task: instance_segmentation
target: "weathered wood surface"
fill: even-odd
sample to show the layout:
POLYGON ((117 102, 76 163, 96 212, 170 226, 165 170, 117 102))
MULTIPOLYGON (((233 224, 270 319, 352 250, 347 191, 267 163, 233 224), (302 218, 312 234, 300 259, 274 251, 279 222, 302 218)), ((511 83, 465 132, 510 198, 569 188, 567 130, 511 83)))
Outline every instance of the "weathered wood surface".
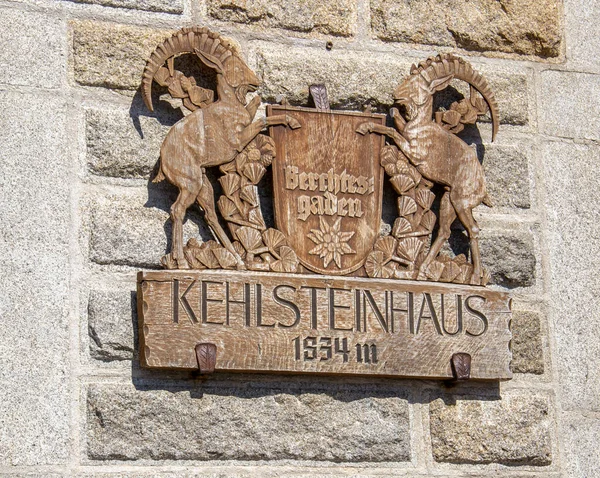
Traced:
POLYGON ((373 121, 381 125, 385 125, 385 115, 335 111, 323 111, 307 108, 269 105, 267 109, 267 117, 290 115, 303 126, 295 131, 285 127, 271 126, 270 135, 274 139, 277 153, 272 165, 276 228, 283 232, 302 264, 312 271, 323 274, 345 275, 361 267, 372 248, 380 228, 383 188, 383 169, 378 160, 384 137, 362 136, 356 132, 357 127, 366 121, 373 121))
POLYGON ((453 378, 451 360, 454 353, 468 353, 471 357, 470 379, 483 380, 509 380, 511 300, 507 294, 479 287, 451 284, 338 277, 226 271, 139 272, 138 285, 141 366, 153 368, 198 369, 196 345, 200 343, 214 343, 217 349, 215 370, 371 375, 442 379, 453 378))

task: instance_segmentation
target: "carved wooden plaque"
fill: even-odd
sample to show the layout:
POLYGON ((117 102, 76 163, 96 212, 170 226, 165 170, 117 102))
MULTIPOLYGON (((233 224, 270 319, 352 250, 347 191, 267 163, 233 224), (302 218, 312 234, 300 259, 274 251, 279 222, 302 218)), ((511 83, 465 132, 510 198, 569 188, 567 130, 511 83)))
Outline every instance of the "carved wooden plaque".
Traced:
POLYGON ((180 191, 171 208, 172 233, 170 246, 161 262, 166 271, 139 273, 138 290, 141 365, 150 368, 194 369, 207 374, 215 370, 376 375, 463 380, 509 380, 511 301, 508 294, 484 288, 492 275, 482 266, 478 225, 472 211, 481 205, 492 207, 493 199, 487 194, 483 168, 475 151, 458 136, 462 129, 489 113, 494 138, 498 129, 498 106, 487 80, 466 61, 448 53, 414 65, 407 76, 392 92, 396 106, 386 115, 372 113, 368 106, 361 112, 331 111, 325 85, 309 85, 315 108, 292 106, 283 99, 279 105, 267 105, 266 116, 255 118, 262 101, 258 95, 247 101, 247 94, 258 89, 260 81, 231 41, 203 27, 183 28, 156 48, 144 69, 141 93, 151 111, 153 83, 167 90, 161 97, 185 115, 166 135, 153 182, 168 180, 180 191), (193 238, 184 243, 183 224, 189 207, 200 207, 215 239, 203 242, 193 238), (176 68, 175 58, 186 54, 215 72, 215 90, 176 68), (457 80, 469 84, 469 97, 433 111, 433 96, 457 80), (274 223, 265 220, 259 188, 268 174, 273 175, 274 223), (448 245, 453 222, 460 222, 469 238, 469 253, 453 253, 448 245), (382 225, 383 190, 387 181, 394 194, 396 216, 385 234, 382 225), (217 179, 212 183, 206 169, 214 167, 217 179))
POLYGON ((238 371, 343 373, 445 379, 453 379, 452 356, 461 352, 471 356, 470 379, 511 379, 509 341, 510 299, 506 293, 494 292, 482 287, 466 288, 451 284, 427 284, 411 281, 221 271, 140 272, 138 279, 141 357, 143 367, 199 369, 195 346, 200 343, 216 344, 216 370, 238 371))
POLYGON ((380 164, 379 156, 384 139, 380 136, 362 136, 355 131, 364 121, 373 121, 385 126, 385 116, 349 112, 319 111, 315 109, 267 106, 267 116, 287 114, 297 119, 302 127, 294 130, 281 126, 272 126, 270 133, 274 140, 277 153, 272 166, 273 176, 276 226, 288 239, 289 245, 297 252, 300 263, 310 270, 322 274, 346 275, 361 267, 372 249, 380 229, 384 171, 380 164), (325 241, 326 237, 331 237, 332 241, 325 241))

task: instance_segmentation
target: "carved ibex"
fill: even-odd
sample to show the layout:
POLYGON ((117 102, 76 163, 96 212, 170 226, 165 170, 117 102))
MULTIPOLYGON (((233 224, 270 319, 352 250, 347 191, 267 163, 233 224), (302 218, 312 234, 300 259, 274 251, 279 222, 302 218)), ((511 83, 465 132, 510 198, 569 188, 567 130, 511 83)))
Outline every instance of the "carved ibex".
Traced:
POLYGON ((372 123, 364 123, 356 130, 361 134, 372 132, 385 135, 391 138, 402 152, 424 177, 445 187, 446 191, 441 200, 439 220, 440 224, 438 236, 420 267, 419 278, 425 279, 427 269, 449 237, 451 225, 457 216, 468 232, 473 265, 472 284, 480 284, 483 273, 478 240, 479 229, 471 211, 481 203, 491 206, 486 190, 483 170, 474 149, 432 119, 433 94, 447 87, 453 79, 465 80, 471 87, 470 106, 479 114, 486 113, 483 102, 476 95, 475 90, 480 93, 490 110, 492 121, 492 142, 495 138, 498 127, 498 110, 497 103, 485 79, 467 62, 450 54, 443 54, 412 67, 410 76, 393 92, 395 102, 406 107, 406 122, 395 108, 392 112, 397 130, 372 123))
POLYGON ((164 63, 169 63, 169 70, 173 76, 173 58, 180 54, 193 53, 207 66, 214 69, 217 75, 217 100, 197 109, 174 125, 167 134, 160 151, 160 169, 155 181, 166 179, 179 189, 179 196, 171 208, 171 218, 173 223, 171 255, 164 262, 179 268, 189 268, 183 249, 183 222, 186 211, 195 201, 205 212, 206 221, 223 246, 236 257, 238 268, 244 268, 244 263, 219 223, 216 213, 212 187, 205 173, 205 168, 222 165, 231 161, 267 126, 285 124, 292 128, 301 127, 296 120, 286 115, 274 116, 252 122, 261 101, 257 95, 246 106, 246 95, 259 87, 259 80, 227 40, 205 28, 184 28, 160 44, 152 54, 143 73, 142 94, 147 107, 153 112, 151 93, 152 82, 156 79, 166 84, 164 63))

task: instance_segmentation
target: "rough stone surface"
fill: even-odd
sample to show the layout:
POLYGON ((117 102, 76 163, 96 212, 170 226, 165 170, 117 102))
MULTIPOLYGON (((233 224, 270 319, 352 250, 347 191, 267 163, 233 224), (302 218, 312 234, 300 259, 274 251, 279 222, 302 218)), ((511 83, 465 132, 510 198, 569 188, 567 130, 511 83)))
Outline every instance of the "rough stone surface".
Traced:
MULTIPOLYGON (((483 227, 481 231, 479 242, 483 267, 491 273, 491 283, 507 288, 528 287, 535 284, 535 277, 536 261, 533 237, 531 233, 518 230, 498 230, 483 227)), ((453 230, 450 239, 443 247, 444 252, 452 254, 464 254, 469 257, 470 251, 468 237, 465 230, 458 222, 453 223, 459 228, 453 230)))
POLYGON ((139 111, 110 110, 88 109, 86 113, 86 128, 87 162, 89 170, 94 174, 113 177, 149 178, 160 156, 160 147, 170 127, 174 122, 174 118, 164 117, 150 117, 139 111))
POLYGON ((489 52, 501 52, 533 55, 544 58, 558 56, 561 51, 561 42, 562 32, 559 17, 559 2, 555 0, 541 0, 537 2, 518 2, 486 0, 477 0, 466 2, 459 0, 419 0, 407 2, 403 0, 373 0, 371 4, 371 25, 376 36, 385 41, 394 41, 454 47, 472 51, 489 52))
POLYGON ((183 0, 69 0, 73 2, 80 3, 96 4, 106 6, 133 9, 156 12, 177 13, 183 13, 183 0))
POLYGON ((600 105, 595 101, 590 101, 591 98, 597 98, 600 94, 600 76, 589 74, 555 71, 546 71, 541 74, 543 96, 541 94, 541 116, 540 127, 543 132, 550 135, 562 137, 579 138, 596 140, 600 139, 600 105))
POLYGON ((430 425, 432 440, 433 458, 439 462, 462 463, 498 463, 510 465, 548 465, 552 463, 550 430, 551 422, 549 416, 551 404, 548 398, 534 393, 514 392, 502 394, 502 398, 491 399, 480 396, 445 396, 434 400, 430 405, 430 425))
POLYGON ((70 271, 69 244, 71 229, 70 208, 71 160, 65 150, 65 103, 54 95, 41 93, 29 94, 0 90, 2 145, 0 152, 0 201, 2 205, 0 243, 3 258, 0 267, 0 401, 0 465, 37 465, 65 463, 69 455, 70 392, 69 363, 69 332, 70 271))
POLYGON ((600 441, 600 420, 596 417, 588 417, 569 414, 564 414, 562 419, 563 429, 567 438, 564 444, 564 455, 566 463, 566 476, 573 477, 598 477, 598 444, 600 441))
POLYGON ((600 3, 595 0, 564 0, 564 8, 566 44, 568 63, 571 69, 576 69, 580 71, 600 71, 600 63, 598 59, 600 52, 600 35, 597 34, 597 27, 600 22, 600 3))
POLYGON ((338 36, 350 36, 354 33, 357 15, 356 1, 350 0, 334 0, 327 2, 321 2, 317 0, 307 0, 300 2, 270 2, 266 0, 208 0, 208 13, 214 18, 225 21, 255 25, 263 27, 278 28, 299 32, 315 32, 338 36))
POLYGON ((257 389, 241 386, 207 386, 186 391, 138 390, 126 386, 94 385, 88 391, 87 455, 91 459, 135 460, 139 459, 252 460, 296 459, 321 461, 364 462, 406 461, 410 459, 408 406, 405 398, 372 392, 366 395, 342 385, 331 391, 277 388, 257 389))
POLYGON ((104 361, 129 360, 133 358, 136 345, 137 315, 135 288, 135 282, 130 286, 112 290, 92 290, 89 295, 88 304, 88 331, 90 339, 90 354, 93 358, 104 361))
POLYGON ((600 155, 600 147, 550 142, 543 147, 544 176, 547 194, 546 205, 548 228, 549 261, 551 265, 550 300, 549 308, 552 312, 557 344, 556 356, 561 388, 563 393, 562 406, 568 410, 587 410, 600 411, 600 368, 597 363, 600 352, 600 296, 598 282, 598 272, 600 268, 600 243, 597 238, 598 216, 598 205, 600 201, 600 190, 596 172, 600 155))
POLYGON ((73 58, 74 78, 80 84, 85 85, 119 89, 136 89, 140 86, 142 73, 147 59, 160 42, 167 38, 172 31, 164 31, 153 29, 91 21, 72 21, 73 37, 73 58))
POLYGON ((491 272, 493 284, 509 288, 522 287, 528 287, 535 284, 535 272, 536 260, 533 237, 530 233, 523 232, 484 230, 481 234, 480 246, 483 265, 491 272))
MULTIPOLYGON (((112 264, 138 267, 161 268, 159 260, 166 252, 171 236, 171 223, 168 212, 177 195, 177 190, 163 183, 157 185, 150 183, 146 193, 137 191, 120 195, 108 195, 97 198, 97 202, 90 205, 91 224, 90 241, 90 259, 99 264, 112 264)), ((188 212, 188 219, 184 225, 184 240, 194 237, 205 240, 214 239, 194 205, 188 212)))
POLYGON ((511 368, 514 373, 527 373, 540 374, 544 373, 544 361, 540 313, 529 311, 514 310, 512 318, 512 348, 513 358, 511 364, 511 368))
MULTIPOLYGON (((305 106, 308 101, 308 85, 315 83, 323 83, 327 86, 330 103, 333 108, 350 109, 362 109, 363 105, 370 104, 386 112, 393 102, 392 97, 393 91, 409 73, 411 62, 403 60, 401 56, 381 53, 364 53, 344 51, 333 49, 331 52, 287 47, 283 49, 266 43, 258 42, 254 45, 256 49, 256 70, 263 82, 259 92, 265 102, 276 102, 280 96, 285 96, 291 104, 305 106)), ((501 122, 518 125, 528 124, 528 89, 529 73, 521 71, 513 71, 502 68, 494 70, 488 67, 474 64, 474 67, 485 75, 498 101, 501 122)))
POLYGON ((531 208, 531 200, 529 170, 529 150, 520 146, 506 145, 484 144, 483 164, 485 172, 487 190, 492 200, 494 207, 503 207, 527 209, 531 208))
POLYGON ((15 85, 24 85, 45 88, 59 88, 66 71, 65 63, 66 55, 66 27, 64 21, 50 15, 25 12, 4 8, 0 20, 0 44, 3 50, 0 59, 0 83, 15 85))

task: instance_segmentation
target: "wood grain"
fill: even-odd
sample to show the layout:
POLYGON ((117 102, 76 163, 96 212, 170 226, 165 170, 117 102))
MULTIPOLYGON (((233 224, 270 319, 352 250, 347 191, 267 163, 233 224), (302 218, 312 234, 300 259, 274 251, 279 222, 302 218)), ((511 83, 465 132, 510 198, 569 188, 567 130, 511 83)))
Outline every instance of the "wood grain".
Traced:
POLYGON ((269 132, 275 143, 277 154, 272 164, 273 173, 275 216, 277 229, 283 232, 302 264, 312 271, 323 274, 345 275, 361 267, 372 248, 380 229, 383 189, 383 171, 379 159, 384 137, 362 136, 355 131, 358 126, 368 120, 384 126, 385 115, 337 111, 319 111, 308 108, 281 106, 267 106, 267 117, 291 116, 303 126, 296 130, 272 125, 269 132))
POLYGON ((508 294, 479 287, 450 284, 324 276, 222 271, 166 271, 162 272, 139 272, 138 291, 141 363, 143 367, 155 368, 198 369, 195 347, 200 343, 214 343, 217 349, 215 370, 370 375, 441 379, 453 379, 451 360, 454 354, 465 353, 471 356, 471 380, 509 380, 511 301, 508 294))

